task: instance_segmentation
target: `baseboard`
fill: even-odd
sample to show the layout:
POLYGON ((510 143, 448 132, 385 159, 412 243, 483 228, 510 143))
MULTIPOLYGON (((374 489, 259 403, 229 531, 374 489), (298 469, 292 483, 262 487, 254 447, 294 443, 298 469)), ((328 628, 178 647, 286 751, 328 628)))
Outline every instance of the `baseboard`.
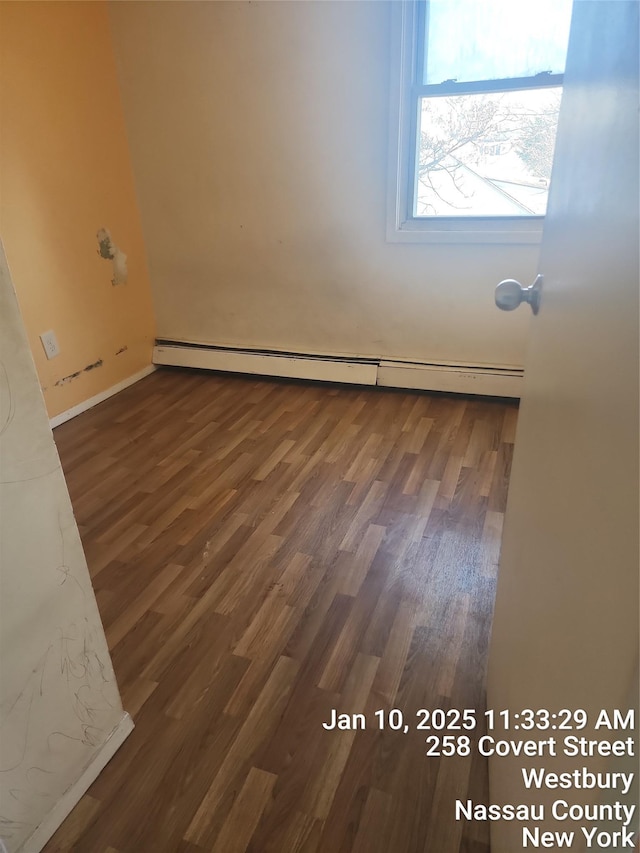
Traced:
POLYGON ((134 722, 126 711, 120 721, 78 779, 71 785, 29 838, 19 848, 18 853, 39 853, 45 845, 69 814, 134 728, 134 722))
POLYGON ((244 350, 198 344, 162 341, 154 349, 153 360, 155 364, 251 374, 314 380, 477 395, 520 398, 524 370, 500 366, 447 364, 431 364, 388 359, 355 358, 244 350))
POLYGON ((146 367, 142 370, 100 393, 53 417, 49 421, 52 429, 84 412, 139 381, 149 375, 157 369, 154 363, 146 367))

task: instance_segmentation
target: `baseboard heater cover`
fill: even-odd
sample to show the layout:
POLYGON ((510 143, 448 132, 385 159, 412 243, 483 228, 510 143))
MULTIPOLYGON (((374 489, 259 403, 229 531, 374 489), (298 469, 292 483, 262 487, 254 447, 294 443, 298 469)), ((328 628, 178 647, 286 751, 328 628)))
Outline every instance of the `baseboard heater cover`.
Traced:
POLYGON ((382 360, 285 353, 234 349, 222 347, 163 341, 157 343, 154 349, 153 362, 157 365, 186 367, 278 377, 434 391, 516 398, 520 398, 523 370, 509 368, 478 366, 430 364, 392 360, 382 360))
POLYGON ((399 388, 514 398, 519 398, 521 394, 523 371, 500 368, 415 364, 398 362, 380 361, 378 371, 377 384, 381 386, 399 388))
POLYGON ((153 360, 156 365, 192 367, 222 371, 290 378, 372 385, 376 385, 377 363, 372 361, 361 362, 311 356, 257 352, 242 350, 223 349, 216 347, 159 344, 155 346, 153 360))

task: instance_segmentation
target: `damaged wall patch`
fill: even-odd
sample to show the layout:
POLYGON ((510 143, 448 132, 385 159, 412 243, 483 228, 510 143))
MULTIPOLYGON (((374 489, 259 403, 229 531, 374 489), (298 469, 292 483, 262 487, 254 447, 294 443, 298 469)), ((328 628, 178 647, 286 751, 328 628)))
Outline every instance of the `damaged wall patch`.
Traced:
POLYGON ((97 233, 98 245, 98 253, 101 258, 112 261, 113 267, 113 276, 111 280, 113 286, 126 283, 128 275, 127 262, 127 256, 113 243, 109 230, 105 228, 101 228, 97 233))
POLYGON ((103 366, 103 361, 104 360, 100 359, 93 363, 88 365, 84 368, 58 380, 55 382, 55 386, 62 386, 72 381, 76 378, 80 376, 84 372, 88 372, 99 367, 103 366))

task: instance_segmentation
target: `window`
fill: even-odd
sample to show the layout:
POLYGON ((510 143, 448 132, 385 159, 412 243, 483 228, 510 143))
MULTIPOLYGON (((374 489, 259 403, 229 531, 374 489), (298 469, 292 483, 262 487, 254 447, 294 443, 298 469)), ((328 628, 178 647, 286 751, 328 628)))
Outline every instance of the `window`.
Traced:
POLYGON ((388 239, 418 241, 538 242, 546 209, 571 16, 571 0, 406 0, 396 5, 391 154, 388 239))

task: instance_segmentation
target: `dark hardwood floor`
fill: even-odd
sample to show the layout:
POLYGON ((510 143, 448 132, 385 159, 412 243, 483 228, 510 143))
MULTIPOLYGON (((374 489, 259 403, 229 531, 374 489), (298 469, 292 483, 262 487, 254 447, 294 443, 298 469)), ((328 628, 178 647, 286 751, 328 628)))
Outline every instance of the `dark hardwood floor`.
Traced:
POLYGON ((455 798, 487 801, 487 768, 478 756, 426 757, 428 730, 417 730, 419 709, 484 709, 484 679, 498 556, 517 412, 516 406, 502 401, 263 380, 164 369, 55 430, 124 704, 137 727, 45 849, 86 853, 348 853, 487 853, 488 826, 453 819, 455 798), (332 711, 366 715, 366 729, 324 730, 332 711), (400 709, 410 731, 379 730, 376 710, 400 709))

